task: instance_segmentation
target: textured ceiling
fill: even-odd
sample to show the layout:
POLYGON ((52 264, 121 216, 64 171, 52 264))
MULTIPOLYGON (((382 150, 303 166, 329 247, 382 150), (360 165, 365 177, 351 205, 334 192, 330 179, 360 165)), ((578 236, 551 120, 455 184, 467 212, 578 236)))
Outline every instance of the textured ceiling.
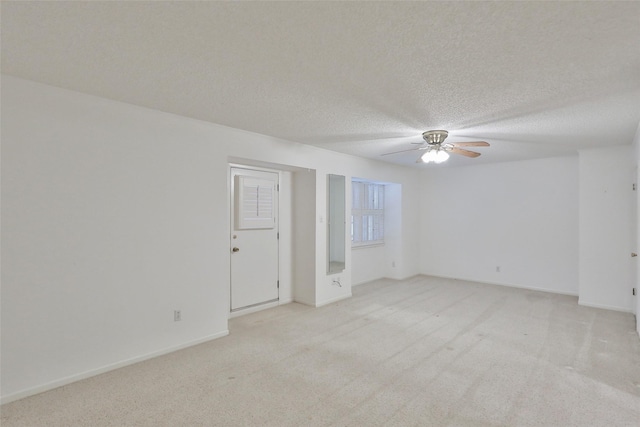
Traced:
POLYGON ((444 128, 450 131, 449 142, 483 139, 492 144, 475 160, 452 155, 449 165, 462 165, 569 154, 582 147, 630 144, 640 121, 640 2, 127 2, 1 2, 2 72, 31 80, 351 154, 415 166, 416 152, 380 157, 382 153, 410 148, 410 142, 420 142, 423 130, 444 128))

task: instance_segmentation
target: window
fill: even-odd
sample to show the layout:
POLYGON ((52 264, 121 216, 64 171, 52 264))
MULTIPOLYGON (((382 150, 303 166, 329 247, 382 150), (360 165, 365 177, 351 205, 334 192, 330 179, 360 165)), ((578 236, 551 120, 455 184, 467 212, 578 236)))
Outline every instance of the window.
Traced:
POLYGON ((351 239, 353 247, 380 244, 384 243, 384 185, 362 181, 352 181, 352 204, 351 227, 351 239))

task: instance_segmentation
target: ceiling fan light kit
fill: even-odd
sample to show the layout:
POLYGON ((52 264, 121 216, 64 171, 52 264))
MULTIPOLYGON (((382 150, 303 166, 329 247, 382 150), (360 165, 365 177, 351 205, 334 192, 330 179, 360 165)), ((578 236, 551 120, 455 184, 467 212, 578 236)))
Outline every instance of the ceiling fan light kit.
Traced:
POLYGON ((450 157, 448 153, 443 149, 431 149, 424 153, 420 158, 422 162, 426 163, 433 162, 437 163, 441 163, 445 161, 450 157))
POLYGON ((448 131, 444 130, 433 130, 423 132, 422 136, 425 142, 421 143, 421 147, 382 154, 385 155, 400 153, 410 151, 425 150, 427 151, 418 158, 417 163, 431 163, 429 162, 440 163, 445 162, 450 157, 449 153, 457 154, 473 158, 480 156, 481 153, 460 148, 464 146, 483 147, 487 147, 491 145, 484 141, 463 142, 455 143, 443 143, 448 135, 448 131))

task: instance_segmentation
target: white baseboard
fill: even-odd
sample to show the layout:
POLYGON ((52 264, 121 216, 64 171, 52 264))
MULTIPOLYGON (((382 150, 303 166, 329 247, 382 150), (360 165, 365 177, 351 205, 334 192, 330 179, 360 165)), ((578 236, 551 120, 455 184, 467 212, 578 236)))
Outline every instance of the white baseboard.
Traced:
MULTIPOLYGON (((579 297, 578 292, 568 292, 551 289, 513 284, 508 284, 485 281, 481 281, 472 279, 440 275, 424 273, 422 274, 426 276, 445 278, 448 279, 461 280, 479 283, 517 288, 563 295, 579 297)), ((633 313, 632 309, 621 307, 588 302, 578 299, 578 304, 582 306, 616 311, 628 313, 633 313)))
POLYGON ((631 309, 620 307, 601 304, 588 302, 583 301, 579 299, 578 304, 582 306, 594 308, 603 309, 621 312, 630 313, 634 313, 631 309))
POLYGON ((315 307, 321 307, 338 301, 352 297, 352 293, 350 291, 347 295, 343 295, 319 302, 315 303, 315 307))
POLYGON ((276 307, 279 305, 279 301, 274 301, 272 302, 258 305, 249 307, 244 309, 241 309, 237 311, 230 312, 229 317, 230 319, 264 310, 276 307))
POLYGON ((410 279, 422 275, 420 274, 413 274, 399 278, 395 278, 389 277, 386 276, 359 282, 354 284, 352 284, 352 287, 366 284, 379 280, 385 280, 402 281, 410 279))
POLYGON ((276 301, 269 303, 259 305, 236 311, 230 312, 229 317, 230 319, 268 309, 293 302, 293 298, 289 298, 285 299, 280 299, 276 301))
POLYGON ((397 281, 403 281, 407 280, 420 276, 424 275, 422 274, 411 274, 409 275, 403 276, 399 278, 389 277, 384 277, 384 279, 387 279, 397 281))
POLYGON ((293 302, 299 303, 305 305, 313 307, 315 307, 315 303, 313 301, 309 301, 303 298, 298 297, 294 297, 293 300, 293 302))
POLYGON ((561 291, 552 289, 515 284, 508 284, 488 281, 484 281, 475 279, 440 275, 436 274, 422 273, 422 275, 427 276, 458 280, 466 281, 485 284, 516 288, 551 293, 563 295, 574 296, 578 296, 578 292, 573 292, 561 291))
POLYGON ((4 404, 47 391, 66 385, 130 365, 160 356, 186 348, 226 336, 229 334, 229 330, 225 330, 212 335, 175 346, 125 360, 87 371, 66 377, 41 385, 23 390, 4 396, 0 397, 0 404, 4 404))

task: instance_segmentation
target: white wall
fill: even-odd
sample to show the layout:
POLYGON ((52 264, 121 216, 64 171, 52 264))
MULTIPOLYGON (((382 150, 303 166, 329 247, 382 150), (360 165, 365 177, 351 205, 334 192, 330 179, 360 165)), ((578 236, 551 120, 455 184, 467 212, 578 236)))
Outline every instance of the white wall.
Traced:
POLYGON ((580 150, 580 220, 580 259, 579 280, 580 288, 579 303, 583 305, 632 312, 633 306, 631 275, 632 230, 632 148, 627 146, 602 149, 580 150))
POLYGON ((228 305, 228 268, 222 269, 219 260, 228 260, 228 233, 223 225, 228 223, 226 158, 216 156, 219 150, 202 124, 6 77, 2 78, 2 323, 2 397, 18 397, 130 361, 227 334, 228 305), (173 323, 173 309, 181 309, 183 321, 173 323))
POLYGON ((352 264, 352 281, 353 285, 358 285, 378 279, 386 277, 387 273, 386 263, 388 258, 386 254, 385 245, 379 245, 371 247, 356 247, 351 250, 352 264))
MULTIPOLYGON (((411 264, 412 257, 407 257, 403 250, 403 243, 404 239, 403 232, 403 202, 402 197, 403 189, 401 184, 385 183, 385 202, 384 225, 385 241, 383 245, 354 247, 351 251, 352 261, 352 279, 354 285, 360 284, 382 278, 402 279, 407 277, 403 271, 405 259, 411 264)), ((410 211, 415 211, 417 204, 415 200, 413 206, 405 204, 404 208, 410 211)), ((414 221, 413 226, 408 227, 410 232, 415 230, 416 223, 414 221)), ((417 260, 417 256, 412 259, 417 260)))
POLYGON ((433 169, 423 173, 420 215, 421 257, 420 271, 425 274, 528 288, 573 295, 578 294, 578 157, 563 157, 546 159, 455 168, 433 169))
POLYGON ((293 248, 294 258, 294 300, 314 307, 316 302, 315 289, 315 279, 316 275, 315 266, 316 251, 315 242, 315 230, 316 202, 315 192, 316 182, 316 170, 294 172, 293 181, 293 192, 292 196, 294 208, 293 221, 293 238, 294 244, 293 248))
MULTIPOLYGON (((326 174, 369 176, 376 180, 403 183, 403 191, 410 191, 418 172, 299 144, 72 92, 2 75, 2 310, 1 397, 5 402, 154 355, 226 334, 229 311, 229 216, 228 159, 247 159, 316 170, 315 213, 310 231, 315 238, 315 306, 351 294, 350 270, 346 270, 341 289, 332 285, 326 273, 326 226, 317 221, 326 211, 326 174), (182 309, 182 322, 173 322, 173 309, 182 309)), ((418 245, 417 237, 408 231, 416 225, 405 222, 401 250, 408 253, 418 245)), ((402 198, 403 210, 417 211, 416 193, 402 198)), ((405 259, 402 274, 417 274, 417 259, 405 259)), ((294 216, 296 201, 291 199, 294 216)), ((295 235, 288 241, 295 246, 295 235)), ((346 261, 350 269, 350 250, 346 261)))
POLYGON ((385 261, 384 265, 386 272, 385 277, 396 279, 403 279, 413 275, 411 266, 419 263, 419 238, 417 239, 420 222, 419 221, 420 198, 414 195, 420 194, 421 189, 418 178, 404 184, 390 184, 385 186, 385 261), (406 242, 413 239, 417 244, 407 246, 406 242))
POLYGON ((279 304, 285 304, 293 301, 294 297, 293 280, 294 275, 293 248, 293 221, 294 207, 292 199, 293 187, 293 173, 289 171, 280 171, 279 209, 279 304))

